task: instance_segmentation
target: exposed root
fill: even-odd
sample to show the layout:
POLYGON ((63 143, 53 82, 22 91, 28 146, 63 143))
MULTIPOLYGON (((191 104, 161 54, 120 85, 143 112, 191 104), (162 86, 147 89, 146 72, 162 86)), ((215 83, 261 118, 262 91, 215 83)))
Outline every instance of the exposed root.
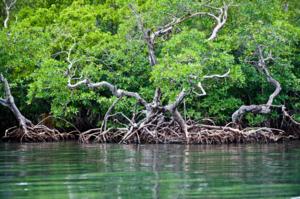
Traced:
POLYGON ((42 142, 61 141, 70 140, 75 138, 74 132, 66 133, 61 133, 57 130, 55 129, 51 129, 46 126, 42 125, 35 125, 30 126, 27 126, 26 129, 19 127, 14 127, 7 129, 3 138, 1 138, 5 141, 12 142, 42 142))
MULTIPOLYGON (((159 126, 151 125, 145 125, 136 127, 124 128, 112 128, 102 132, 101 129, 93 129, 85 132, 80 135, 80 142, 87 143, 91 142, 104 143, 122 143, 126 144, 135 143, 187 143, 187 139, 184 132, 183 132, 177 123, 163 122, 159 126)), ((189 144, 219 144, 242 143, 270 143, 288 140, 299 139, 299 136, 289 134, 282 130, 264 127, 260 128, 249 128, 241 130, 235 128, 219 126, 197 124, 197 123, 189 121, 188 129, 189 135, 189 144)))
MULTIPOLYGON (((1 138, 5 141, 24 142, 38 142, 55 141, 71 139, 75 138, 74 132, 80 133, 75 127, 76 131, 69 133, 61 133, 55 129, 51 129, 46 126, 41 124, 44 121, 42 120, 39 124, 35 125, 28 119, 22 114, 15 103, 14 98, 11 92, 9 84, 6 78, 0 73, 0 83, 2 83, 4 88, 4 94, 5 98, 0 98, 0 104, 10 109, 13 114, 18 122, 18 127, 14 127, 7 129, 3 138, 1 138)), ((64 121, 68 123, 65 119, 64 121)))

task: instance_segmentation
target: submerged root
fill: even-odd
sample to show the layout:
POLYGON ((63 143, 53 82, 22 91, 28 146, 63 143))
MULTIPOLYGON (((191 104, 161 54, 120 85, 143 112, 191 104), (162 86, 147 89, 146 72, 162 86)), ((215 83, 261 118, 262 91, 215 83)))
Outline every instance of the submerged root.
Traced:
MULTIPOLYGON (((141 127, 121 128, 112 128, 102 132, 101 129, 93 129, 80 134, 80 142, 87 143, 91 142, 104 143, 126 143, 124 144, 139 143, 188 143, 185 134, 177 124, 164 122, 160 126, 150 125, 141 127)), ((299 139, 298 136, 289 134, 282 130, 263 127, 264 128, 249 128, 241 130, 235 128, 209 125, 203 125, 191 122, 188 126, 189 136, 189 144, 219 144, 242 143, 272 143, 287 140, 299 139)))
POLYGON ((61 133, 56 129, 51 129, 46 126, 42 125, 30 125, 32 126, 27 126, 23 128, 19 127, 13 127, 9 129, 7 129, 3 138, 1 138, 5 141, 10 142, 43 142, 62 141, 75 139, 76 136, 72 132, 68 133, 61 133))

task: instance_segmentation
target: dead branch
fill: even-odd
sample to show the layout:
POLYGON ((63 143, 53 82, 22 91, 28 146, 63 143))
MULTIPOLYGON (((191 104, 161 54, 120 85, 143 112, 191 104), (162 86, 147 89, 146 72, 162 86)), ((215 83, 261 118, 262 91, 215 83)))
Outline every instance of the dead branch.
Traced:
POLYGON ((88 79, 84 79, 74 84, 71 83, 71 80, 69 80, 68 85, 69 88, 72 89, 76 88, 82 85, 86 85, 89 88, 103 88, 101 87, 108 88, 111 92, 112 94, 118 98, 125 96, 134 98, 141 104, 146 107, 148 107, 148 104, 138 93, 134 92, 127 91, 122 89, 118 89, 117 86, 114 85, 108 82, 104 81, 93 83, 88 79))
POLYGON ((204 79, 208 79, 217 78, 223 78, 228 77, 230 73, 230 69, 225 73, 220 75, 220 74, 206 75, 202 78, 204 79))

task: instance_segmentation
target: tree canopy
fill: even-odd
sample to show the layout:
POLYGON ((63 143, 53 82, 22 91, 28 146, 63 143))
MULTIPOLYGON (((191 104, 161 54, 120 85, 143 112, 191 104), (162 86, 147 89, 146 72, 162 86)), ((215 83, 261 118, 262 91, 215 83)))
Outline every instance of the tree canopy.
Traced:
MULTIPOLYGON (((86 78, 93 82, 106 81, 124 90, 138 93, 144 100, 151 101, 157 87, 161 88, 163 104, 172 103, 183 89, 192 91, 179 108, 185 118, 196 120, 211 119, 217 124, 223 125, 231 122, 231 115, 242 105, 265 104, 274 88, 253 64, 258 61, 257 46, 263 46, 263 56, 272 55, 272 60, 268 60, 268 71, 281 84, 282 90, 274 100, 274 105, 285 105, 296 120, 300 120, 300 52, 299 48, 300 36, 300 3, 296 0, 256 0, 252 1, 240 0, 225 2, 217 0, 210 1, 190 0, 142 0, 38 0, 30 1, 18 0, 11 6, 6 28, 4 22, 7 17, 7 5, 12 3, 12 0, 3 0, 0 8, 2 12, 0 19, 3 23, 0 33, 0 72, 10 81, 12 92, 22 112, 34 121, 41 119, 41 115, 45 113, 71 121, 80 129, 86 129, 101 125, 107 111, 116 98, 107 88, 90 89, 83 85, 75 89, 68 89, 68 82, 74 84, 86 78), (220 78, 205 78, 217 74, 221 76, 228 73, 228 77, 220 78), (214 28, 219 28, 214 36, 214 28), (151 61, 151 55, 156 59, 151 61)), ((249 126, 278 126, 278 115, 276 111, 266 115, 247 113, 242 121, 249 126)), ((135 111, 141 109, 137 104, 136 98, 124 97, 115 107, 116 111, 122 112, 129 117, 135 111)), ((8 112, 0 106, 0 118, 7 118, 8 112)), ((69 125, 58 119, 55 124, 61 128, 69 125)))

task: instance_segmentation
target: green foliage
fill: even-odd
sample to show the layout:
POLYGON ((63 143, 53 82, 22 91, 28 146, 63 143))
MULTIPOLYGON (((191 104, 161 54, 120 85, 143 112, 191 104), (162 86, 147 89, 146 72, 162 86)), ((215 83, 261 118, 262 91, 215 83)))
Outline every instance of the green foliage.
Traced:
MULTIPOLYGON (((166 1, 168 0, 121 1, 105 0, 42 0, 18 1, 12 12, 9 28, 0 30, 0 70, 11 82, 15 96, 25 114, 35 119, 43 112, 50 112, 54 115, 76 122, 80 119, 87 120, 90 126, 98 125, 114 98, 106 89, 89 90, 83 87, 72 91, 67 88, 67 52, 74 43, 76 44, 71 54, 72 59, 80 59, 74 66, 76 70, 76 77, 87 77, 94 81, 108 81, 123 89, 138 92, 147 100, 151 101, 156 86, 162 87, 164 102, 172 101, 182 88, 189 89, 197 89, 194 84, 201 81, 208 95, 200 98, 192 94, 186 100, 187 116, 194 119, 212 118, 219 124, 229 123, 231 114, 242 104, 258 104, 265 103, 274 88, 265 79, 249 62, 255 60, 254 52, 257 44, 265 46, 266 52, 271 50, 275 59, 267 64, 271 73, 282 84, 283 90, 274 103, 284 104, 295 113, 295 119, 299 118, 300 74, 299 42, 300 38, 299 17, 299 2, 294 0, 289 1, 288 11, 285 6, 288 1, 260 0, 251 1, 239 0, 229 9, 229 19, 219 33, 216 41, 207 41, 216 21, 207 15, 190 19, 176 26, 170 35, 157 38, 155 45, 155 51, 159 64, 151 68, 147 56, 147 48, 134 16, 128 6, 130 2, 141 15, 146 29, 155 30, 171 21, 174 16, 180 17, 195 11, 211 11, 209 7, 202 6, 204 2, 185 0, 166 1), (229 70, 230 74, 229 78, 204 80, 204 75, 223 74, 229 70), (189 81, 190 74, 198 78, 193 82, 189 81)), ((130 115, 136 103, 134 99, 123 99, 115 109, 130 115)), ((255 116, 250 114, 245 118, 250 125, 256 125, 276 117, 255 116)), ((222 1, 210 1, 213 6, 222 6, 222 1)))

